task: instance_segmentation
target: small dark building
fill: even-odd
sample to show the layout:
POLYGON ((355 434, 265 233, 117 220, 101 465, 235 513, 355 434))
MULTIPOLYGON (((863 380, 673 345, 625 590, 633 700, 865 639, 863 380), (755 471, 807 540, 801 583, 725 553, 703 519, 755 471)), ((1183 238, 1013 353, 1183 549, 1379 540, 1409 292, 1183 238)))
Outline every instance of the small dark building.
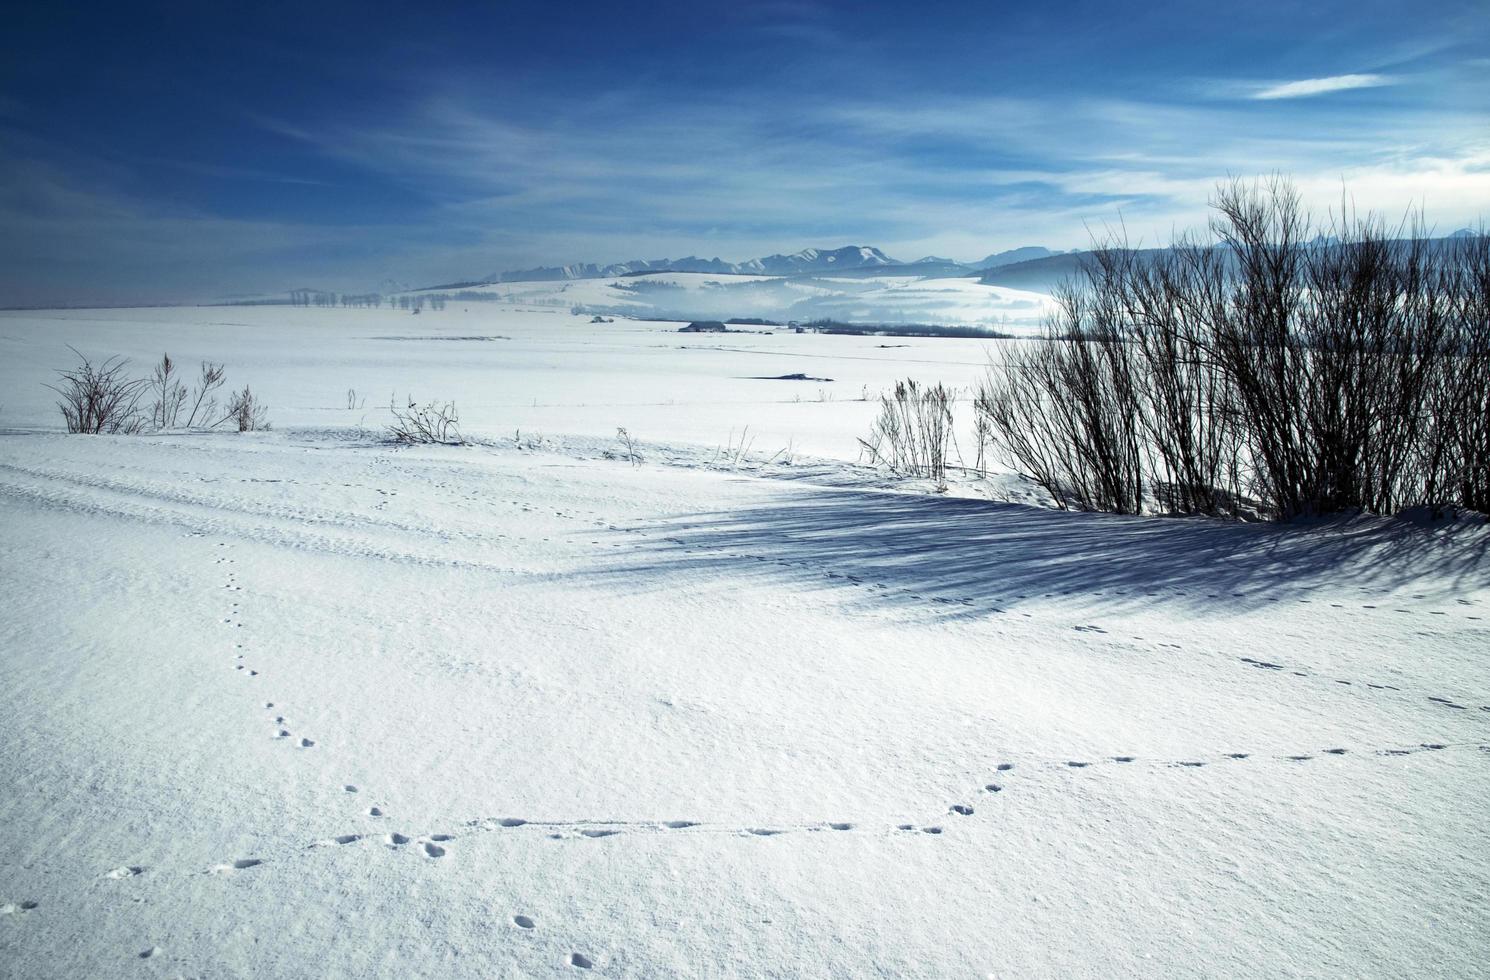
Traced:
POLYGON ((691 332, 695 333, 712 332, 729 332, 727 326, 723 323, 719 321, 695 321, 684 327, 680 328, 679 332, 691 332))

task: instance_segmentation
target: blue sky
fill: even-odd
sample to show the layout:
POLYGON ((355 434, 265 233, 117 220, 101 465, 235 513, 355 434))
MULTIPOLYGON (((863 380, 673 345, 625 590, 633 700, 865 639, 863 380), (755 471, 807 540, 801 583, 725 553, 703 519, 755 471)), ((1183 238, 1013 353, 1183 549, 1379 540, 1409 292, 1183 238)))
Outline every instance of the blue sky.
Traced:
POLYGON ((1245 6, 1187 3, 836 3, 832 2, 659 3, 356 4, 142 5, 33 4, 10 12, 0 67, 0 305, 194 300, 307 286, 363 291, 388 278, 418 284, 473 277, 516 266, 701 254, 735 260, 812 245, 872 244, 906 260, 933 253, 966 260, 1027 243, 1074 248, 1116 222, 1148 244, 1205 224, 1207 197, 1218 179, 1284 171, 1320 210, 1350 198, 1395 218, 1416 207, 1442 232, 1490 218, 1490 4, 1259 1, 1245 6))

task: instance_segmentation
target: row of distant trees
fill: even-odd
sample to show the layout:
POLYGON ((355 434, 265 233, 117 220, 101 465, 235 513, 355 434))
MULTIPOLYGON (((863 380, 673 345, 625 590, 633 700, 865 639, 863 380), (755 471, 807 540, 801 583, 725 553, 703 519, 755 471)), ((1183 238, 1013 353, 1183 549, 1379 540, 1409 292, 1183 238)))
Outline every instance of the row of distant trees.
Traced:
MULTIPOLYGON (((311 307, 380 308, 385 297, 378 293, 348 294, 317 290, 299 289, 290 291, 290 305, 311 307)), ((445 310, 447 299, 442 295, 422 296, 399 295, 386 297, 389 309, 414 310, 428 308, 432 310, 445 310)))

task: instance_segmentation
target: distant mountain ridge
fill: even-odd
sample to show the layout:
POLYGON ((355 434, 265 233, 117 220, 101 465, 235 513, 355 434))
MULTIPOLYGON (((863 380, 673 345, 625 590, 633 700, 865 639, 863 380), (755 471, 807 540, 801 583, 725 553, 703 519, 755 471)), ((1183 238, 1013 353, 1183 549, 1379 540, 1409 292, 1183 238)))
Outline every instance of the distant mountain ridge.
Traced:
POLYGON ((877 248, 868 246, 847 246, 835 249, 807 248, 789 255, 777 254, 737 263, 727 262, 721 259, 692 256, 676 259, 637 260, 604 265, 589 263, 506 271, 494 274, 487 282, 542 281, 607 278, 657 271, 729 274, 789 275, 814 272, 899 265, 877 248))
POLYGON ((929 272, 933 270, 940 274, 971 274, 1008 264, 1063 254, 1040 246, 1027 246, 993 254, 978 262, 966 263, 931 255, 913 262, 900 262, 873 246, 850 245, 832 249, 810 247, 791 254, 775 254, 736 263, 714 258, 692 256, 676 259, 633 260, 605 265, 587 263, 502 271, 480 282, 487 283, 534 281, 560 281, 617 277, 655 272, 692 272, 722 274, 784 276, 883 269, 929 272))

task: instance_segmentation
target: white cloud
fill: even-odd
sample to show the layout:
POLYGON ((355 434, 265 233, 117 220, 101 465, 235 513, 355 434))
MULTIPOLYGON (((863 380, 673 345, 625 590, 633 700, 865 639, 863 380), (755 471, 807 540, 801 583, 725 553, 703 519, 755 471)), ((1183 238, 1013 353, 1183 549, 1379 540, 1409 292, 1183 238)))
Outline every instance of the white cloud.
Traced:
POLYGON ((1387 76, 1366 73, 1362 74, 1349 74, 1294 81, 1270 86, 1254 93, 1252 98, 1262 100, 1288 99, 1308 97, 1340 91, 1381 86, 1392 84, 1393 80, 1387 76))

